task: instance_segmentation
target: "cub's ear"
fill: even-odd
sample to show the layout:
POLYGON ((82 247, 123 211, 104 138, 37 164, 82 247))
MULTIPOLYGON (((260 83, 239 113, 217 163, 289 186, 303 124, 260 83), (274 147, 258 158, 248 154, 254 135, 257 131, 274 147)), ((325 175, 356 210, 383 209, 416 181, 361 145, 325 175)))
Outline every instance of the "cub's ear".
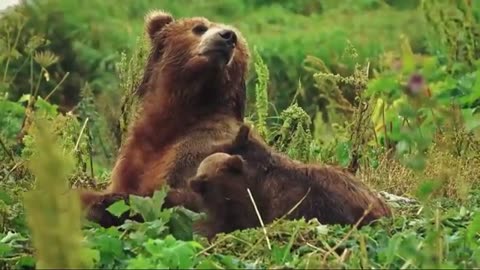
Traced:
POLYGON ((153 40, 156 34, 162 30, 164 26, 174 21, 172 15, 166 12, 158 10, 154 10, 146 14, 145 19, 146 32, 147 32, 151 40, 153 40))
POLYGON ((237 134, 232 143, 231 148, 237 148, 245 146, 248 143, 251 130, 251 128, 249 125, 245 124, 243 124, 239 129, 237 134))
POLYGON ((226 159, 225 162, 225 166, 227 170, 231 172, 242 173, 243 171, 244 165, 244 161, 242 157, 238 155, 233 155, 226 159))
POLYGON ((203 178, 192 178, 189 182, 190 189, 197 193, 202 195, 205 194, 208 189, 208 186, 209 184, 207 180, 203 178))

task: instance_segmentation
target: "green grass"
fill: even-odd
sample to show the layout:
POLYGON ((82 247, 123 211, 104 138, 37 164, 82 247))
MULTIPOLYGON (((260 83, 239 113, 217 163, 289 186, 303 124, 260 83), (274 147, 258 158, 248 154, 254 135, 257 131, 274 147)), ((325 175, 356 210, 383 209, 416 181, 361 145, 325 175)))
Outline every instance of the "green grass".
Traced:
POLYGON ((216 1, 126 1, 120 5, 104 1, 32 1, 33 6, 0 17, 0 149, 0 268, 88 267, 95 268, 370 268, 455 268, 480 268, 480 116, 478 112, 480 85, 479 7, 475 2, 470 8, 461 1, 440 4, 434 0, 423 0, 417 8, 414 1, 384 1, 377 0, 284 2, 240 0, 216 1), (191 231, 191 223, 202 215, 179 208, 160 210, 166 190, 159 190, 153 198, 132 197, 130 207, 120 203, 111 208, 112 212, 134 211, 144 216, 146 223, 128 222, 119 228, 106 229, 81 221, 77 200, 64 191, 74 187, 103 188, 108 180, 117 147, 137 106, 130 90, 140 78, 148 47, 143 42, 143 16, 150 8, 163 8, 178 16, 203 16, 237 26, 247 38, 253 55, 248 87, 249 100, 247 121, 252 123, 272 147, 302 161, 334 164, 355 169, 357 177, 378 191, 384 191, 411 199, 386 198, 394 213, 393 218, 359 229, 354 226, 325 226, 314 220, 278 220, 262 229, 256 228, 219 235, 210 242, 191 231), (410 82, 418 73, 422 83, 418 86, 410 82), (16 137, 20 130, 26 131, 22 144, 16 137), (59 109, 74 110, 68 114, 59 113, 59 109))

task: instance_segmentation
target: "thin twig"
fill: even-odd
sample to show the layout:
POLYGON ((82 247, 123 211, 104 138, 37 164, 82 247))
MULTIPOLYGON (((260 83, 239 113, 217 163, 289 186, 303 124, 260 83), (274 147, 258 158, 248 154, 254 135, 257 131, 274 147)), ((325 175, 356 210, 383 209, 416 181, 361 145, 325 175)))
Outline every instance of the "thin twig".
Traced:
POLYGON ((308 195, 311 189, 310 186, 306 193, 291 209, 285 214, 279 218, 275 219, 272 223, 271 225, 273 226, 278 223, 278 222, 282 220, 287 216, 291 214, 306 198, 308 195))
MULTIPOLYGON (((17 35, 15 39, 14 43, 12 47, 9 46, 10 42, 7 42, 8 50, 9 51, 10 51, 14 48, 17 48, 18 43, 21 35, 21 33, 26 23, 26 21, 24 21, 20 26, 18 29, 17 35)), ((11 54, 9 54, 9 56, 7 59, 4 71, 3 78, 3 82, 5 82, 7 77, 7 73, 9 68, 9 66, 12 56, 11 58, 11 54)), ((9 40, 9 33, 7 30, 7 40, 9 40)), ((12 79, 16 77, 15 75, 12 79)))
POLYGON ((54 88, 45 98, 45 101, 49 101, 47 100, 51 97, 50 96, 54 94, 55 92, 65 80, 68 76, 69 76, 70 72, 67 72, 62 79, 54 88))
POLYGON ((279 219, 282 219, 289 215, 295 210, 296 210, 301 203, 305 200, 309 193, 311 189, 311 187, 309 187, 306 193, 301 199, 301 200, 294 205, 292 209, 291 209, 284 215, 279 219))
POLYGON ((260 214, 258 210, 257 206, 251 193, 249 188, 247 188, 247 191, 251 200, 255 210, 258 218, 262 227, 267 243, 268 249, 271 250, 271 246, 270 241, 268 237, 267 232, 260 214))
POLYGON ((342 252, 342 256, 341 254, 339 261, 342 263, 344 263, 346 261, 347 257, 349 254, 349 249, 347 248, 342 252))
POLYGON ((324 252, 328 252, 327 251, 319 247, 315 246, 314 245, 307 242, 306 245, 310 247, 319 252, 326 253, 324 252))
POLYGON ((90 165, 90 171, 92 179, 94 179, 95 178, 94 173, 93 157, 92 142, 92 138, 90 130, 89 129, 87 134, 88 144, 89 159, 90 165))
POLYGON ((7 175, 8 176, 13 172, 19 167, 22 165, 23 165, 24 161, 19 161, 21 162, 16 163, 9 171, 7 175))
POLYGON ((40 71, 40 74, 38 78, 37 83, 35 87, 34 93, 33 94, 33 98, 35 102, 38 94, 38 93, 41 81, 42 81, 42 75, 47 72, 43 67, 42 67, 40 71))
POLYGON ((80 142, 85 129, 88 121, 90 119, 87 117, 80 131, 80 133, 77 140, 76 144, 74 148, 74 152, 77 152, 79 145, 80 142))

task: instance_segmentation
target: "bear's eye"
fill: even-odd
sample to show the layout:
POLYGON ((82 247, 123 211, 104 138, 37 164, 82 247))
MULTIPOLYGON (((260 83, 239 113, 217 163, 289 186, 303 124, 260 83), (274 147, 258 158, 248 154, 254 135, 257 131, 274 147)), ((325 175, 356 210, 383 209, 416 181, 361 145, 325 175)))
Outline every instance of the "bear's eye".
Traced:
POLYGON ((198 24, 200 25, 196 25, 192 30, 195 34, 201 35, 207 31, 208 29, 208 27, 202 24, 198 24))

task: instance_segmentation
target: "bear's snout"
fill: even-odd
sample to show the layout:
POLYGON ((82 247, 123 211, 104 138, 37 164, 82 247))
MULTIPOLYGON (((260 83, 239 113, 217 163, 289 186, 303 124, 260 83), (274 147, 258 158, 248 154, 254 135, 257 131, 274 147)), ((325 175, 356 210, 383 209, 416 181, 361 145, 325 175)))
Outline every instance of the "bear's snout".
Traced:
POLYGON ((235 47, 237 41, 237 37, 234 31, 230 30, 222 30, 218 32, 218 34, 220 37, 227 45, 235 47))
POLYGON ((222 28, 211 28, 202 36, 202 40, 200 44, 199 49, 200 54, 205 56, 212 57, 218 60, 224 64, 228 63, 231 59, 233 55, 233 52, 237 44, 238 40, 237 34, 233 30, 222 28))

